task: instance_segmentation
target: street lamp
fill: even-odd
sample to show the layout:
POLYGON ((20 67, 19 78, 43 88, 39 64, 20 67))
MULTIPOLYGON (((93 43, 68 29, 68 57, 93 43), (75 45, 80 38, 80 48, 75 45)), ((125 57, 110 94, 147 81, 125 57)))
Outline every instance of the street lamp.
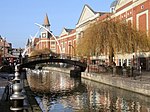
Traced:
POLYGON ((21 65, 22 61, 22 57, 21 52, 22 54, 22 50, 23 49, 19 48, 19 62, 21 65))
POLYGON ((5 46, 6 38, 3 38, 4 45, 3 43, 4 47, 3 45, 3 56, 4 54, 3 58, 4 62, 5 60, 5 46))

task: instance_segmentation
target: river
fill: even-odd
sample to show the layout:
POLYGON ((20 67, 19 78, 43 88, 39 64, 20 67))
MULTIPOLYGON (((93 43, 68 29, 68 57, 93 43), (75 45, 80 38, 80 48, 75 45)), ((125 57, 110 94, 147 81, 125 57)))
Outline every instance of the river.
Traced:
POLYGON ((28 78, 29 85, 31 88, 33 92, 34 90, 35 97, 43 112, 150 112, 150 97, 145 96, 135 93, 121 89, 106 85, 88 80, 82 79, 78 79, 70 78, 68 74, 54 71, 48 71, 44 70, 38 71, 40 70, 36 71, 28 71, 27 80, 28 78))

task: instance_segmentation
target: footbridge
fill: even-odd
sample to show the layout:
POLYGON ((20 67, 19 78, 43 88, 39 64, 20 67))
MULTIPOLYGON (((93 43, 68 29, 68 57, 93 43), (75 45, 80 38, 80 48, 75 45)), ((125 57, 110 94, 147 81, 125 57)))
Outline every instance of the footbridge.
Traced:
POLYGON ((22 64, 20 64, 20 68, 35 68, 36 65, 39 64, 52 62, 59 63, 64 63, 72 65, 74 65, 75 68, 79 68, 77 69, 81 72, 84 72, 86 70, 87 64, 85 62, 77 60, 75 60, 75 57, 73 61, 71 58, 67 58, 67 56, 64 56, 65 58, 60 57, 60 55, 53 55, 51 56, 47 54, 42 54, 40 55, 33 56, 31 57, 27 57, 23 59, 22 64))

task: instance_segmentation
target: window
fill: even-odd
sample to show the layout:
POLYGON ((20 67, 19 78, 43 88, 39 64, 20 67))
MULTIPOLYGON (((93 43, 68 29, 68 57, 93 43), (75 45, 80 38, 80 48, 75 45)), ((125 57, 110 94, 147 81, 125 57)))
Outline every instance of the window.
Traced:
POLYGON ((131 66, 131 59, 128 59, 128 66, 131 66))
POLYGON ((121 66, 121 59, 119 59, 119 66, 121 66))
POLYGON ((142 5, 141 8, 142 10, 144 7, 144 5, 142 5))
POLYGON ((51 45, 54 45, 55 43, 56 42, 51 42, 51 45))

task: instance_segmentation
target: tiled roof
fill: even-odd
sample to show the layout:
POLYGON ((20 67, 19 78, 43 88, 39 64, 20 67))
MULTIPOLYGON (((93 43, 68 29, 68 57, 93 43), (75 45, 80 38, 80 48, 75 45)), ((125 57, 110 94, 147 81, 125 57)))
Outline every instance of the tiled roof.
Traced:
POLYGON ((112 2, 110 6, 111 7, 116 7, 116 6, 118 2, 118 0, 116 0, 112 2))
POLYGON ((71 29, 63 28, 67 31, 65 32, 69 32, 67 33, 73 32, 71 31, 75 29, 71 29))

